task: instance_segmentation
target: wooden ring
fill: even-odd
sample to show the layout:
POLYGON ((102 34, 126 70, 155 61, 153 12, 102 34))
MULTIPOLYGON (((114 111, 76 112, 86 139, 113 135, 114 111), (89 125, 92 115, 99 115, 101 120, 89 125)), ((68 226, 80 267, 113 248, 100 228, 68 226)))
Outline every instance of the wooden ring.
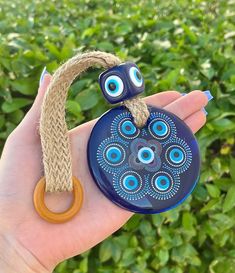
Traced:
POLYGON ((63 223, 69 220, 75 216, 77 214, 81 207, 83 200, 83 190, 80 182, 77 178, 73 176, 72 178, 73 182, 73 197, 74 195, 73 201, 71 207, 67 210, 63 212, 59 213, 55 213, 49 210, 45 204, 44 199, 45 194, 46 182, 45 177, 42 177, 37 184, 34 191, 34 205, 36 210, 41 217, 45 220, 52 223, 63 223))

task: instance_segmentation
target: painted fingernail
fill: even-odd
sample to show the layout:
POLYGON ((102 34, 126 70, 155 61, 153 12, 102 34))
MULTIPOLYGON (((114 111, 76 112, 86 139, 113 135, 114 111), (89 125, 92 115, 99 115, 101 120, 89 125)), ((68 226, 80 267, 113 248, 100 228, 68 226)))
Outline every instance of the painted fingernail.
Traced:
POLYGON ((208 115, 208 112, 204 109, 206 108, 202 108, 202 112, 203 111, 205 115, 208 115))
POLYGON ((39 85, 41 85, 43 81, 45 75, 48 74, 47 69, 46 71, 46 66, 45 66, 42 71, 39 82, 39 85))
POLYGON ((182 97, 183 96, 187 95, 187 93, 181 93, 182 97))
POLYGON ((211 90, 207 90, 202 92, 207 96, 208 100, 209 101, 213 99, 213 97, 210 91, 211 90))

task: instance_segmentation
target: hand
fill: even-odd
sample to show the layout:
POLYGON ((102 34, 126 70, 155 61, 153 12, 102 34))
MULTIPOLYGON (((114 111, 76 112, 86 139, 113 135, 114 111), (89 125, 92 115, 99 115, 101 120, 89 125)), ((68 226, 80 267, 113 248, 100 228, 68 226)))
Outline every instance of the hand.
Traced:
MULTIPOLYGON (((83 252, 100 242, 122 226, 133 214, 117 206, 107 199, 99 190, 92 179, 88 169, 86 154, 87 141, 95 121, 91 121, 75 128, 69 132, 73 162, 73 173, 81 182, 84 189, 84 201, 81 211, 70 221, 63 224, 51 224, 40 218, 33 207, 33 192, 36 184, 43 175, 42 154, 38 129, 39 125, 40 109, 45 92, 51 79, 50 75, 46 73, 33 105, 19 125, 10 135, 5 144, 0 163, 0 245, 2 240, 5 245, 5 263, 13 267, 11 272, 19 271, 20 267, 16 264, 25 262, 28 269, 21 272, 51 272, 58 263, 65 259, 83 252), (12 262, 9 262, 12 257, 7 257, 6 248, 10 251, 14 248, 15 257, 12 262), (16 265, 16 271, 13 270, 16 265)), ((205 113, 201 110, 207 103, 207 96, 202 91, 193 91, 183 97, 177 91, 168 91, 145 98, 146 102, 152 105, 164 108, 172 112, 184 120, 194 133, 202 127, 206 120, 205 113)), ((46 193, 46 204, 52 211, 61 211, 67 208, 71 201, 71 193, 64 193, 52 194, 46 193)), ((2 251, 0 247, 0 260, 2 251)))

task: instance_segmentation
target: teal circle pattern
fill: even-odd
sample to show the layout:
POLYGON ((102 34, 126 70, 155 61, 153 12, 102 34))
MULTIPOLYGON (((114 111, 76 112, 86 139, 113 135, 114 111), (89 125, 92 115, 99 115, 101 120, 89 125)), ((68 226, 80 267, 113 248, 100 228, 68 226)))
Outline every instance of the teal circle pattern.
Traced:
POLYGON ((146 184, 143 183, 143 179, 142 178, 137 172, 133 171, 127 171, 122 174, 121 173, 117 174, 114 175, 113 181, 113 185, 115 190, 119 196, 127 200, 138 200, 142 198, 146 195, 146 184))
POLYGON ((161 175, 157 177, 154 182, 156 187, 159 191, 165 191, 170 188, 170 179, 165 175, 161 175))
POLYGON ((148 123, 145 127, 140 129, 135 126, 131 115, 128 111, 124 111, 113 117, 113 119, 109 124, 110 128, 106 128, 106 124, 103 126, 103 130, 109 132, 108 137, 99 142, 97 148, 96 156, 99 167, 100 176, 106 181, 107 176, 110 182, 109 190, 113 196, 117 195, 120 198, 129 202, 128 204, 135 204, 140 200, 147 203, 146 199, 152 202, 159 202, 168 200, 169 204, 171 199, 177 198, 178 194, 182 189, 181 178, 187 179, 187 170, 192 167, 192 156, 191 145, 181 132, 177 132, 176 124, 173 117, 168 113, 161 110, 156 111, 151 111, 148 123))
POLYGON ((154 153, 152 149, 148 147, 142 147, 138 152, 138 157, 139 161, 143 163, 143 164, 147 164, 151 163, 154 159, 154 153))
POLYGON ((176 194, 180 187, 180 178, 177 174, 173 174, 166 170, 166 171, 161 170, 153 175, 150 183, 148 189, 149 194, 155 199, 160 200, 166 200, 171 198, 176 194))

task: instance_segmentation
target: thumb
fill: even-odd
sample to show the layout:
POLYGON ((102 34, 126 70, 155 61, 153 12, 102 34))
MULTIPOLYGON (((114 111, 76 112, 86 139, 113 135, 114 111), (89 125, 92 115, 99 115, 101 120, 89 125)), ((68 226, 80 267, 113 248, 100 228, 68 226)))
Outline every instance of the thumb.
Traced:
POLYGON ((39 127, 39 122, 41 111, 41 107, 43 100, 43 98, 50 83, 52 76, 44 69, 41 76, 40 81, 40 83, 37 94, 33 103, 31 107, 22 120, 12 133, 14 133, 11 135, 15 135, 18 139, 22 139, 23 138, 25 142, 30 143, 34 142, 39 140, 39 135, 38 131, 39 127))

